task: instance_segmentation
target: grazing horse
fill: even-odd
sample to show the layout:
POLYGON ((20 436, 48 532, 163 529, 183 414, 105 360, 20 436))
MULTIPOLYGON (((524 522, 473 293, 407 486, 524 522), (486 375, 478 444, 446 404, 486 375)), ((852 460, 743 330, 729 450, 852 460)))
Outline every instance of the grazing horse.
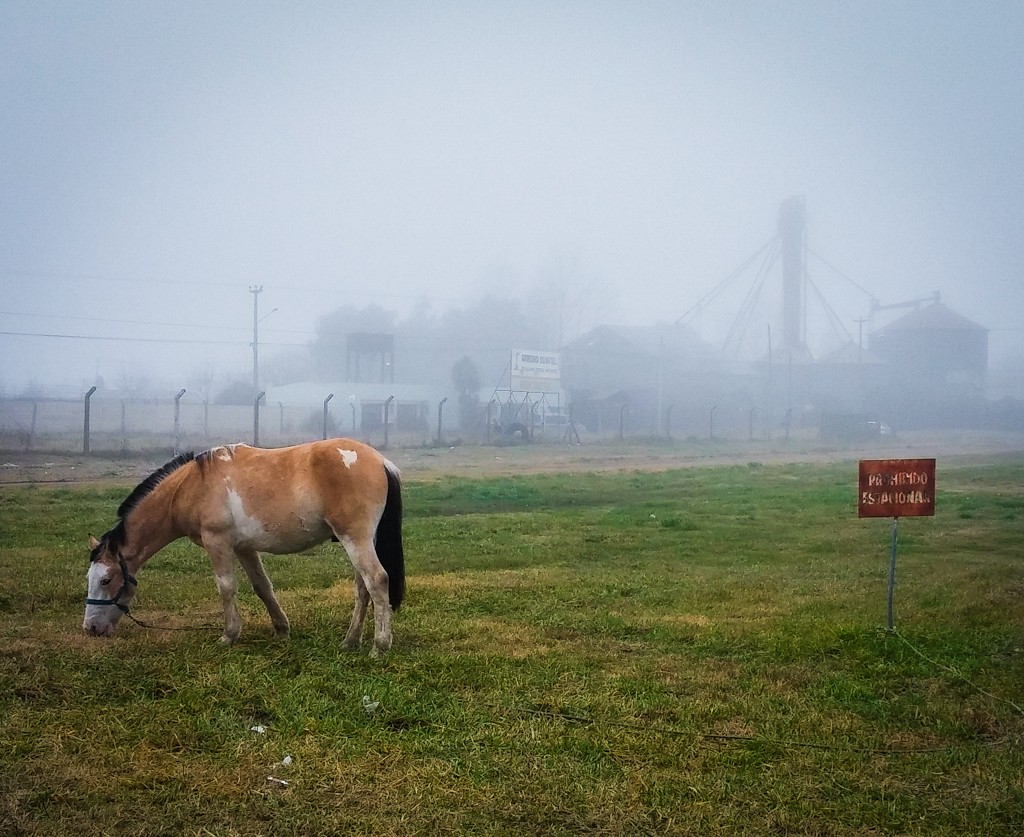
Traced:
POLYGON ((223 607, 224 625, 223 643, 232 644, 240 634, 241 622, 236 600, 237 585, 233 562, 237 558, 266 607, 277 636, 287 636, 290 624, 275 595, 258 553, 298 553, 330 539, 340 541, 355 569, 355 609, 343 644, 351 649, 359 645, 368 604, 372 599, 375 631, 372 655, 387 651, 392 643, 391 616, 404 598, 404 562, 401 526, 401 486, 398 468, 373 448, 351 439, 333 439, 277 449, 261 449, 239 444, 217 447, 200 454, 181 454, 141 482, 117 509, 118 522, 98 540, 90 535, 91 552, 83 630, 94 635, 111 636, 137 590, 136 573, 149 558, 173 540, 187 536, 210 555, 223 607))

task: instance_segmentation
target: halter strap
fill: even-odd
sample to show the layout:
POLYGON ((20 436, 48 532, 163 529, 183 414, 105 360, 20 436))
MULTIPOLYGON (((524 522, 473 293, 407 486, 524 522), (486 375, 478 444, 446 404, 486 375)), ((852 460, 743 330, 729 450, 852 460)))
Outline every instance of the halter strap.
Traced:
POLYGON ((129 572, 122 556, 118 553, 118 560, 123 579, 122 584, 116 595, 110 599, 96 599, 87 597, 85 601, 86 605, 111 605, 115 606, 124 613, 130 616, 129 607, 119 602, 120 597, 128 590, 129 585, 138 586, 137 581, 129 572))

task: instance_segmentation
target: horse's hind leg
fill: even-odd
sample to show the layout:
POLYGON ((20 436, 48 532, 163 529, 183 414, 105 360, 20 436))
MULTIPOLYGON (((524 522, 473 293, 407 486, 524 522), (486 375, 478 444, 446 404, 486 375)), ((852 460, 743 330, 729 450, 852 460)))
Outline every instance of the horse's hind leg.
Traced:
MULTIPOLYGON (((339 538, 351 561, 357 575, 361 578, 366 594, 373 603, 375 632, 372 656, 386 652, 392 645, 391 618, 391 609, 389 597, 389 580, 386 572, 381 565, 373 545, 372 535, 357 539, 346 535, 339 538)), ((357 599, 352 621, 346 639, 346 643, 354 638, 358 642, 362 618, 356 626, 356 616, 365 616, 365 604, 361 605, 357 587, 357 599)))
POLYGON ((244 551, 236 549, 236 555, 251 583, 255 592, 264 604, 270 617, 276 636, 283 638, 289 636, 290 626, 289 621, 275 596, 272 584, 266 572, 258 553, 254 550, 244 551))
POLYGON ((360 646, 365 617, 370 598, 369 593, 363 581, 361 574, 357 571, 354 575, 354 606, 351 621, 344 642, 344 646, 349 649, 356 649, 360 646))

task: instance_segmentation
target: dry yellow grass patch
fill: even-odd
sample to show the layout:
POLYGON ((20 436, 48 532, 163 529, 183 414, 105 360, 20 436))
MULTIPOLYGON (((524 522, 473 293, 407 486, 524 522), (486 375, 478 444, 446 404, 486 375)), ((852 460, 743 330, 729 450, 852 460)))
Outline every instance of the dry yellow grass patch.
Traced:
POLYGON ((506 620, 491 617, 470 619, 465 622, 467 636, 456 644, 460 651, 485 651, 499 653, 515 659, 519 659, 547 654, 566 646, 566 642, 553 639, 534 627, 506 620))
POLYGON ((708 617, 700 614, 671 614, 658 617, 658 621, 668 624, 673 624, 686 625, 698 627, 708 627, 713 623, 708 617))

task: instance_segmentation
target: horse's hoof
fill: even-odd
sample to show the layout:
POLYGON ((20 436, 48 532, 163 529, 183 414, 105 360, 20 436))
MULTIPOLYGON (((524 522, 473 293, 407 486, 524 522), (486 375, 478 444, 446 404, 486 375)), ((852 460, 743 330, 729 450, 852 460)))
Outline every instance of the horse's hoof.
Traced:
POLYGON ((232 646, 237 638, 233 638, 226 635, 222 635, 219 640, 219 644, 225 647, 229 647, 232 646))

